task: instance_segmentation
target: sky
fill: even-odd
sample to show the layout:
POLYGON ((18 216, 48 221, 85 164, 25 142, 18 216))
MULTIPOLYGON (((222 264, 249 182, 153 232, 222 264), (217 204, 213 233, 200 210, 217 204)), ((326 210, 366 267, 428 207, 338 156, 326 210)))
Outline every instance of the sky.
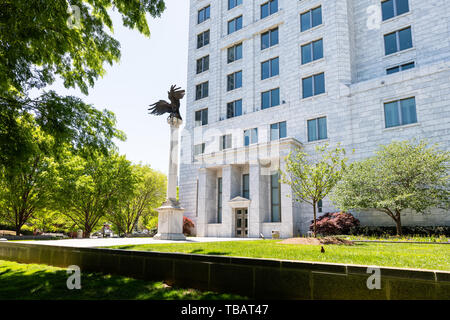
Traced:
MULTIPOLYGON (((61 80, 45 90, 53 90, 62 95, 71 95, 80 97, 85 102, 93 105, 99 109, 107 109, 113 111, 117 118, 117 127, 127 135, 127 141, 117 143, 121 154, 125 154, 130 161, 149 165, 153 168, 168 173, 169 141, 170 130, 165 116, 157 117, 148 114, 149 105, 161 99, 168 100, 167 93, 173 83, 186 89, 187 75, 187 69, 189 13, 189 0, 165 0, 167 8, 160 18, 152 18, 148 15, 148 19, 151 35, 149 39, 136 31, 123 27, 120 15, 116 13, 112 13, 114 25, 114 37, 121 43, 121 59, 119 63, 107 67, 107 72, 105 76, 97 81, 94 88, 90 88, 88 97, 77 90, 64 88, 61 80)), ((182 102, 182 116, 185 116, 185 98, 182 102)))

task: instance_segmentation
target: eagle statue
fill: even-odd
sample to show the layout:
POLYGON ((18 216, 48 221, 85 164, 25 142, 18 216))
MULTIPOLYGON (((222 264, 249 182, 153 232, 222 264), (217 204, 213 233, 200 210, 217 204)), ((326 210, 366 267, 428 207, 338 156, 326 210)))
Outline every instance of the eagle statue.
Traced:
POLYGON ((152 108, 149 108, 150 114, 159 116, 169 112, 169 118, 175 117, 182 120, 180 112, 180 100, 185 96, 185 90, 182 90, 179 86, 177 89, 176 85, 172 85, 170 90, 168 93, 168 97, 171 103, 169 103, 165 100, 161 100, 149 106, 152 108))

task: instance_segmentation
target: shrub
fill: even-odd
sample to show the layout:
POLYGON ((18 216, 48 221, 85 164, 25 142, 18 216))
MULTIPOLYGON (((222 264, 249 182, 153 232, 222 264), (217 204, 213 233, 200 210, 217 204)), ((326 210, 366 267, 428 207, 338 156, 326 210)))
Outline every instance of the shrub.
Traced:
MULTIPOLYGON (((352 214, 343 212, 336 212, 332 213, 327 213, 317 218, 317 233, 324 235, 337 235, 348 234, 352 228, 359 226, 360 222, 352 214)), ((313 220, 310 226, 310 230, 313 231, 314 229, 314 222, 313 220)))
POLYGON ((195 226, 191 219, 187 218, 188 217, 183 217, 183 234, 187 235, 185 236, 190 236, 194 235, 194 230, 195 226))

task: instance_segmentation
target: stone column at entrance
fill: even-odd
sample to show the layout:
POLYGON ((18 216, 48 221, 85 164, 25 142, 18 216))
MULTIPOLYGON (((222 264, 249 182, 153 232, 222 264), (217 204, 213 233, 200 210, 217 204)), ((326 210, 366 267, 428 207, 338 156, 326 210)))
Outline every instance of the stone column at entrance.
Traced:
POLYGON ((157 209, 158 213, 158 233, 154 237, 154 239, 163 240, 185 240, 186 238, 183 233, 183 219, 184 209, 182 208, 177 200, 177 186, 178 164, 179 132, 179 128, 183 121, 171 115, 168 119, 168 124, 170 125, 171 133, 169 163, 169 169, 167 191, 167 200, 161 207, 157 209))

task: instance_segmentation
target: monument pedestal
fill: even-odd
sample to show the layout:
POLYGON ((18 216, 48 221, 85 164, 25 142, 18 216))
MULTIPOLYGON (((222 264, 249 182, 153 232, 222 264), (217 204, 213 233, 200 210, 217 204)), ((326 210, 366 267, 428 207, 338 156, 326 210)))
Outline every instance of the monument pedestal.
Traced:
POLYGON ((170 199, 163 204, 160 208, 156 209, 158 212, 158 232, 153 238, 157 240, 187 240, 183 233, 183 219, 184 209, 180 207, 178 203, 172 199, 170 199))

